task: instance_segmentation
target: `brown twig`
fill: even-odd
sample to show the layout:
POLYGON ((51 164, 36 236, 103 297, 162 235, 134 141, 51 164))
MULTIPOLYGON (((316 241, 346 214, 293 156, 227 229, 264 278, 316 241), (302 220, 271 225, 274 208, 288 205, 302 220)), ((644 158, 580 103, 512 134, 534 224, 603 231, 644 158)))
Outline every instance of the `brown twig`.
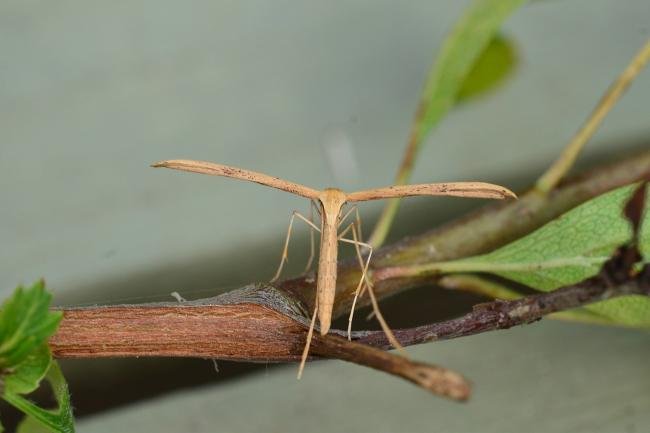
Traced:
MULTIPOLYGON (((102 357, 190 357, 237 360, 252 362, 287 362, 300 361, 308 324, 300 306, 294 300, 272 286, 254 285, 213 298, 181 303, 162 303, 68 309, 64 310, 64 319, 57 333, 49 342, 55 356, 71 358, 102 357)), ((314 335, 311 353, 317 357, 335 358, 377 369, 404 378, 437 395, 460 401, 468 400, 471 386, 460 374, 441 367, 421 363, 343 338, 342 332, 338 330, 339 335, 314 335)))
MULTIPOLYGON (((589 280, 580 284, 566 287, 547 293, 525 297, 517 300, 507 301, 498 300, 476 305, 472 312, 458 318, 442 322, 407 329, 393 330, 394 334, 403 346, 456 338, 497 330, 505 329, 534 322, 549 314, 564 311, 620 296, 633 295, 650 296, 650 279, 640 279, 616 286, 605 285, 601 279, 589 280)), ((388 340, 378 332, 355 333, 355 341, 380 348, 390 348, 388 340)))
MULTIPOLYGON (((522 299, 525 295, 516 290, 510 283, 504 281, 498 282, 492 279, 487 276, 461 273, 445 275, 437 281, 438 285, 446 289, 458 291, 463 291, 476 294, 490 299, 509 300, 522 299)), ((574 322, 609 325, 615 324, 613 321, 605 316, 583 308, 574 309, 548 314, 545 318, 574 322)))
MULTIPOLYGON (((363 365, 401 377, 437 395, 463 402, 469 398, 471 391, 469 382, 461 375, 449 369, 413 361, 401 356, 396 356, 368 345, 351 342, 341 337, 335 336, 328 336, 315 339, 312 346, 315 353, 331 358, 335 358, 363 365)), ((382 331, 383 335, 388 339, 388 335, 382 331)))

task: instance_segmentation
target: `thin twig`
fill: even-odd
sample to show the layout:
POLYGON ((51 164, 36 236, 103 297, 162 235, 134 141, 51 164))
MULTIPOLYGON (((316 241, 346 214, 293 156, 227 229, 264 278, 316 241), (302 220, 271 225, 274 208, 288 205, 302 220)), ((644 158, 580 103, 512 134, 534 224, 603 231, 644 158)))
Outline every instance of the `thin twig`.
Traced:
MULTIPOLYGON (((443 277, 437 282, 439 286, 452 290, 460 290, 473 293, 493 299, 504 300, 509 300, 522 299, 524 295, 505 285, 483 277, 478 275, 462 274, 451 274, 443 277)), ((546 318, 574 322, 612 325, 614 323, 605 317, 586 309, 579 308, 550 314, 546 318)))
MULTIPOLYGON (((509 301, 498 300, 491 302, 476 305, 473 311, 465 315, 455 319, 408 329, 393 330, 395 335, 403 346, 407 346, 441 340, 452 339, 532 323, 547 315, 588 305, 592 303, 628 295, 650 295, 650 289, 647 281, 642 284, 641 282, 632 282, 613 287, 602 284, 581 284, 565 287, 551 292, 509 301)), ((377 347, 389 348, 390 344, 383 334, 375 330, 364 335, 360 332, 353 334, 354 341, 377 347)))
POLYGON ((391 354, 370 346, 348 341, 345 338, 329 335, 328 336, 316 338, 313 344, 314 353, 355 363, 383 371, 403 378, 437 395, 459 401, 465 401, 469 398, 471 390, 469 382, 461 375, 453 371, 440 367, 417 362, 404 357, 391 354))
MULTIPOLYGON (((454 290, 460 290, 484 296, 491 299, 506 300, 511 300, 520 299, 526 296, 503 284, 479 275, 465 274, 451 274, 444 276, 437 281, 437 284, 447 289, 454 290)), ((603 316, 589 310, 580 308, 549 314, 547 318, 573 322, 600 324, 606 324, 611 325, 615 323, 603 316)))
POLYGON ((555 188, 560 181, 572 167, 580 152, 589 139, 593 136, 604 119, 633 81, 643 69, 650 59, 650 38, 622 73, 606 92, 581 128, 572 139, 557 159, 539 179, 536 185, 536 189, 545 194, 555 188))

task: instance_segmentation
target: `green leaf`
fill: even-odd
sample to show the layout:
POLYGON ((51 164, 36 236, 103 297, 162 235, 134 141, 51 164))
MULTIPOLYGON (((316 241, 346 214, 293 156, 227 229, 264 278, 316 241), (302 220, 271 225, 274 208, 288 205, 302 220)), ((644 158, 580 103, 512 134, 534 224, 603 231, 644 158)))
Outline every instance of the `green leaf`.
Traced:
POLYGON ((52 431, 39 422, 35 420, 35 418, 26 415, 16 428, 16 433, 49 433, 52 431))
POLYGON ((0 309, 0 370, 11 370, 26 359, 32 351, 38 349, 56 330, 63 313, 50 311, 51 294, 46 291, 43 281, 39 281, 29 288, 18 287, 12 297, 5 301, 0 309))
POLYGON ((18 433, 32 433, 42 431, 37 424, 45 427, 50 431, 60 433, 74 433, 74 423, 67 384, 56 361, 52 362, 45 378, 51 385, 59 408, 52 410, 42 409, 23 397, 17 394, 7 392, 4 397, 8 402, 28 415, 29 419, 24 420, 18 428, 18 433))
MULTIPOLYGON (((598 273, 602 265, 618 247, 630 240, 632 234, 630 224, 622 215, 622 209, 633 191, 634 186, 626 186, 597 197, 575 208, 530 234, 488 254, 457 261, 441 263, 439 269, 445 271, 483 271, 493 273, 543 291, 548 291, 564 286, 577 283, 598 273)), ((619 324, 640 327, 650 327, 650 298, 638 296, 629 296, 614 299, 592 305, 585 308, 604 316, 619 324)), ((650 197, 646 202, 640 237, 640 249, 646 261, 650 259, 650 197)))
POLYGON ((28 394, 38 388, 40 382, 46 374, 50 365, 52 358, 47 344, 43 344, 28 355, 25 360, 12 369, 12 372, 4 377, 4 388, 5 392, 11 392, 17 394, 28 394))
POLYGON ((428 75, 412 129, 412 136, 418 146, 435 125, 439 122, 455 103, 461 89, 468 78, 481 58, 482 54, 494 38, 505 19, 519 7, 524 4, 526 0, 474 0, 444 42, 440 53, 434 65, 428 75))
POLYGON ((472 98, 480 96, 502 84, 509 75, 513 72, 517 62, 517 56, 514 44, 508 39, 501 35, 497 34, 483 51, 464 80, 457 95, 457 103, 461 103, 472 98))
POLYGON ((31 417, 50 431, 61 432, 73 432, 73 423, 67 386, 58 366, 53 360, 46 340, 55 332, 62 317, 62 313, 50 311, 51 294, 45 290, 44 283, 40 281, 29 288, 18 287, 11 298, 5 301, 0 310, 0 372, 3 387, 2 398, 31 417), (55 411, 41 409, 22 396, 36 390, 44 377, 50 382, 59 405, 59 409, 55 411))

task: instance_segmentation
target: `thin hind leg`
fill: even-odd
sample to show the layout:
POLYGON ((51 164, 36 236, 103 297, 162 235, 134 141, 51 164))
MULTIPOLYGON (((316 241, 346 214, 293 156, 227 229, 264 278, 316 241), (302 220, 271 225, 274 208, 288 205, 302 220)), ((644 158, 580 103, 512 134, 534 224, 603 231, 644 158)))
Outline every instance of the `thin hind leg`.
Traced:
POLYGON ((310 200, 310 212, 309 221, 313 224, 310 224, 310 255, 308 259, 307 263, 303 272, 305 274, 311 269, 315 255, 315 243, 314 230, 321 231, 314 225, 314 210, 316 210, 316 214, 320 214, 319 210, 314 200, 310 200))
MULTIPOLYGON (((363 238, 361 230, 361 220, 357 205, 355 206, 345 215, 347 216, 354 210, 356 215, 355 217, 355 221, 346 227, 339 236, 339 239, 350 243, 359 242, 360 245, 364 247, 363 253, 367 252, 369 254, 368 261, 369 266, 370 255, 372 255, 373 249, 369 244, 363 242, 363 238), (357 228, 357 237, 354 241, 349 239, 345 240, 342 239, 347 232, 352 229, 355 223, 357 228)), ((362 276, 362 282, 365 278, 366 286, 360 286, 360 291, 355 292, 354 305, 358 297, 363 296, 367 285, 371 285, 367 275, 367 266, 366 271, 362 276)), ((358 245, 355 244, 355 248, 361 269, 363 270, 364 266, 362 258, 362 253, 358 245)), ((357 290, 359 290, 358 286, 357 290)))
POLYGON ((350 340, 352 322, 357 301, 365 292, 366 287, 371 284, 367 276, 367 272, 370 260, 373 250, 370 245, 362 242, 361 225, 361 219, 357 206, 353 206, 345 215, 341 220, 342 223, 354 210, 355 214, 355 221, 348 225, 339 235, 339 240, 354 244, 357 256, 362 273, 359 283, 355 291, 355 293, 348 322, 348 339, 350 340), (347 232, 354 228, 355 222, 358 231, 354 240, 346 239, 344 237, 347 232), (365 264, 364 264, 359 245, 363 246, 368 253, 368 256, 365 264), (363 285, 364 279, 366 284, 365 286, 363 285))
POLYGON ((311 342, 313 337, 313 333, 318 310, 318 302, 316 299, 314 310, 311 321, 309 329, 307 334, 306 341, 301 358, 301 360, 297 376, 297 379, 301 379, 304 369, 305 365, 308 355, 311 342))
MULTIPOLYGON (((288 261, 288 248, 290 239, 292 232, 293 223, 295 218, 297 217, 305 222, 310 226, 312 233, 314 229, 320 232, 320 228, 319 228, 311 221, 298 212, 294 211, 291 216, 288 228, 281 259, 279 266, 274 276, 270 281, 275 282, 280 276, 285 263, 288 261)), ((307 265, 311 266, 311 261, 313 261, 314 248, 312 242, 311 254, 307 265)))
POLYGON ((358 241, 357 231, 354 225, 352 229, 353 240, 342 238, 341 241, 354 244, 359 262, 362 267, 362 275, 356 291, 355 296, 349 318, 348 325, 348 337, 350 340, 351 329, 351 325, 357 300, 364 282, 369 294, 375 315, 390 343, 398 350, 403 351, 403 347, 396 338, 388 325, 381 312, 371 283, 367 276, 367 272, 370 260, 373 250, 372 246, 366 243, 358 241), (360 247, 368 248, 369 253, 364 265, 363 262, 360 247))
POLYGON ((365 288, 363 283, 365 282, 367 287, 370 283, 367 277, 367 272, 372 254, 372 248, 370 247, 369 253, 364 263, 359 246, 363 243, 356 240, 356 232, 354 229, 354 223, 351 223, 341 234, 339 239, 343 242, 346 242, 354 244, 359 265, 362 271, 362 274, 356 289, 349 317, 347 332, 349 341, 351 337, 351 330, 352 322, 357 301, 365 288), (352 231, 354 240, 343 238, 343 235, 352 228, 352 231))

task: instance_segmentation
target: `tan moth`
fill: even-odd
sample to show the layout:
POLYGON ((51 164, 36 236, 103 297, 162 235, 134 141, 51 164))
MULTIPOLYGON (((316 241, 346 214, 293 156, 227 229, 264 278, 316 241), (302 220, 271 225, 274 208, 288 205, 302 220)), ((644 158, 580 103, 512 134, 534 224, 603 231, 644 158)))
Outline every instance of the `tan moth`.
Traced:
MULTIPOLYGON (((338 241, 346 242, 354 245, 362 268, 362 275, 355 294, 355 302, 361 291, 365 281, 377 317, 393 346, 401 347, 383 319, 377 305, 367 273, 373 247, 361 241, 359 213, 355 205, 343 216, 342 211, 345 204, 381 199, 411 196, 448 196, 499 199, 516 197, 514 193, 506 188, 492 184, 480 182, 466 182, 436 183, 394 186, 348 193, 336 188, 329 188, 319 190, 261 173, 225 165, 203 161, 185 160, 167 160, 153 164, 153 166, 250 181, 292 193, 309 199, 316 207, 321 217, 320 228, 298 212, 294 212, 291 218, 280 265, 273 280, 278 278, 286 259, 293 218, 297 216, 320 233, 320 249, 317 273, 316 300, 298 377, 300 377, 308 353, 316 318, 318 318, 320 335, 326 335, 330 328, 336 288, 337 274, 338 241), (355 210, 357 219, 339 233, 339 228, 355 210), (368 254, 364 264, 359 247, 368 248, 368 254), (344 237, 350 230, 352 234, 352 239, 344 237)), ((354 309, 353 303, 349 324, 354 309)))

